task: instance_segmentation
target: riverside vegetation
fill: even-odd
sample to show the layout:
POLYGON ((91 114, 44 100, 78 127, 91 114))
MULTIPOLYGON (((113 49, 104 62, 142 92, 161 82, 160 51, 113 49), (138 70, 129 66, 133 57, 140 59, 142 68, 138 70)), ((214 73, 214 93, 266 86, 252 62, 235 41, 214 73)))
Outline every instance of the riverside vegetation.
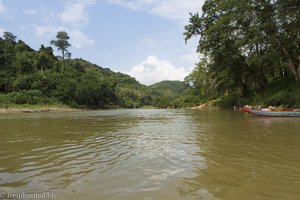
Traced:
POLYGON ((126 74, 113 72, 109 69, 98 66, 82 59, 71 59, 71 53, 67 51, 70 46, 68 33, 62 31, 57 33, 56 39, 49 42, 61 52, 62 56, 54 56, 52 47, 41 46, 39 50, 34 50, 21 40, 16 40, 16 36, 9 32, 5 32, 2 39, 0 36, 0 107, 7 107, 21 105, 67 105, 73 107, 89 107, 96 108, 115 107, 136 108, 145 106, 167 108, 191 107, 209 101, 216 106, 225 107, 240 106, 246 104, 268 105, 292 107, 300 107, 300 2, 296 0, 254 1, 242 0, 237 4, 235 0, 206 0, 203 7, 201 16, 197 13, 191 14, 189 24, 185 26, 185 40, 187 41, 195 36, 200 36, 197 51, 202 57, 191 74, 187 76, 183 82, 177 81, 165 81, 149 86, 145 86, 126 74))
POLYGON ((200 17, 199 13, 191 14, 189 24, 185 26, 185 37, 186 41, 195 36, 199 37, 199 44, 197 50, 203 56, 194 71, 186 78, 186 82, 190 83, 195 89, 195 95, 204 101, 216 99, 215 104, 225 107, 230 107, 234 105, 254 104, 263 106, 270 105, 276 106, 281 105, 289 107, 300 107, 300 88, 299 84, 300 76, 300 0, 272 0, 255 1, 243 0, 239 1, 231 0, 206 0, 202 8, 202 14, 200 17))

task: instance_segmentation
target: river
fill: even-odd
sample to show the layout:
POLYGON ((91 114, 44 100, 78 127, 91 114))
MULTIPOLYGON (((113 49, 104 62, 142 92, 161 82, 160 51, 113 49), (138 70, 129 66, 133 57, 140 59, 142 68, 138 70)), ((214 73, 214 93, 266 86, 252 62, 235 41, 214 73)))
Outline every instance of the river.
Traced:
POLYGON ((118 110, 107 110, 53 113, 10 113, 0 114, 0 194, 4 197, 8 194, 34 193, 50 192, 56 195, 56 199, 71 200, 128 200, 166 200, 187 199, 220 200, 261 200, 282 199, 293 200, 300 199, 300 118, 272 118, 251 116, 238 111, 224 110, 209 110, 205 111, 195 110, 131 109, 122 109, 118 110))

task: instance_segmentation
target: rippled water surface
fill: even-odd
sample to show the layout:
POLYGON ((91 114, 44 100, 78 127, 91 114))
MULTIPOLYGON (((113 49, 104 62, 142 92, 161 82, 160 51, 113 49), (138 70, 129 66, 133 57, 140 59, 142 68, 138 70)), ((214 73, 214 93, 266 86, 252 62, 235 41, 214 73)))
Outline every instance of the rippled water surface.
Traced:
POLYGON ((18 113, 0 114, 0 192, 11 193, 48 191, 58 194, 58 199, 94 199, 107 200, 112 199, 129 200, 152 199, 159 200, 188 199, 225 200, 286 199, 293 200, 300 199, 300 118, 270 118, 249 116, 243 113, 224 110, 199 111, 191 110, 134 110, 125 110, 90 111, 58 113, 18 113))

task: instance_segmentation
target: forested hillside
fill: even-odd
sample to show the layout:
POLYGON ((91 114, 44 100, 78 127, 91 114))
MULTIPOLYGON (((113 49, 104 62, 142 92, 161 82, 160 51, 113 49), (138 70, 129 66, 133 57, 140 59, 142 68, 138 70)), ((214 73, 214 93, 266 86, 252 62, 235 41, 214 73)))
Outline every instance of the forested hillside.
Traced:
POLYGON ((252 104, 271 105, 300 106, 300 91, 299 87, 300 73, 300 0, 292 0, 256 1, 243 0, 239 1, 231 0, 206 0, 203 6, 201 16, 199 13, 191 14, 189 24, 185 26, 186 33, 184 33, 186 41, 193 37, 199 37, 199 43, 197 51, 202 57, 195 70, 184 80, 194 88, 194 94, 203 101, 214 99, 219 99, 221 104, 225 106, 240 105, 252 103, 252 104))
POLYGON ((54 56, 52 47, 46 47, 42 44, 39 50, 34 50, 21 40, 17 41, 16 36, 6 31, 1 39, 0 37, 0 83, 1 101, 2 107, 6 104, 49 104, 62 103, 76 107, 80 106, 97 107, 117 106, 124 107, 139 107, 143 105, 151 104, 150 90, 130 76, 120 73, 116 73, 107 68, 103 68, 82 59, 74 59, 58 57, 54 56))
POLYGON ((151 87, 148 87, 141 84, 133 78, 128 75, 114 72, 107 68, 103 68, 82 59, 70 59, 71 53, 66 49, 69 46, 67 33, 60 31, 62 40, 57 39, 50 42, 54 45, 64 44, 58 49, 62 52, 62 56, 54 56, 52 47, 43 45, 37 50, 33 49, 21 40, 17 41, 17 37, 9 32, 5 32, 2 38, 0 36, 0 107, 7 107, 11 105, 22 104, 40 105, 65 104, 74 107, 89 107, 98 108, 113 107, 136 108, 144 106, 152 106, 165 108, 172 107, 183 106, 182 102, 173 103, 182 91, 187 87, 181 82, 174 81, 175 85, 169 88, 161 87, 159 83, 151 87))
POLYGON ((161 82, 148 86, 151 88, 152 92, 152 96, 154 97, 153 101, 153 105, 157 107, 175 107, 175 108, 184 106, 181 104, 184 102, 179 102, 178 99, 184 92, 186 90, 186 86, 183 82, 177 81, 161 81, 161 82))

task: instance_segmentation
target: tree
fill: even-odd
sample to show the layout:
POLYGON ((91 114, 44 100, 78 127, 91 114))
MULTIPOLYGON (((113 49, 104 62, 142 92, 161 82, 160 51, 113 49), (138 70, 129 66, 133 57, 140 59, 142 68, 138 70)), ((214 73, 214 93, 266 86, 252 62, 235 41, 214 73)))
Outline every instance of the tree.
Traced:
POLYGON ((17 52, 13 64, 14 65, 16 69, 17 75, 28 74, 30 74, 36 72, 36 68, 34 64, 35 58, 35 52, 32 52, 25 51, 21 52, 17 52))
POLYGON ((54 68, 56 67, 56 63, 57 59, 53 54, 53 50, 52 47, 44 47, 42 44, 38 52, 37 53, 37 58, 35 60, 35 64, 40 71, 41 74, 43 74, 43 71, 46 69, 54 68))
POLYGON ((209 70, 209 64, 207 59, 203 58, 196 66, 192 72, 186 77, 185 76, 184 82, 185 84, 190 86, 195 89, 194 90, 195 95, 199 96, 203 98, 207 98, 214 97, 214 92, 216 92, 216 85, 213 78, 212 77, 209 70))
POLYGON ((70 52, 68 52, 67 48, 71 47, 71 45, 68 41, 70 38, 66 32, 64 31, 59 31, 56 36, 56 39, 58 40, 52 40, 50 43, 50 44, 56 46, 58 50, 62 52, 62 58, 64 61, 65 57, 70 58, 71 56, 70 52))
POLYGON ((197 51, 209 59, 208 68, 208 75, 215 80, 216 89, 220 89, 224 93, 239 91, 244 96, 255 90, 264 90, 270 81, 278 79, 285 75, 284 71, 289 71, 296 81, 300 79, 300 50, 299 45, 300 35, 299 10, 300 6, 298 0, 268 0, 258 1, 240 0, 238 4, 235 0, 206 0, 202 8, 203 9, 202 16, 197 13, 191 15, 189 24, 185 26, 185 40, 188 41, 191 37, 200 36, 199 43, 197 51))
POLYGON ((276 0, 273 4, 269 3, 272 7, 272 12, 270 15, 269 19, 273 19, 272 24, 272 28, 269 33, 277 46, 280 48, 284 58, 287 62, 293 75, 296 80, 300 81, 300 16, 299 18, 300 12, 300 0, 276 0))
POLYGON ((21 52, 28 51, 28 52, 31 51, 32 53, 33 49, 31 49, 27 44, 26 45, 24 41, 20 40, 16 43, 16 46, 14 47, 16 52, 19 53, 23 53, 21 52))
POLYGON ((7 31, 3 33, 3 36, 4 40, 14 43, 16 42, 16 38, 18 38, 10 32, 7 32, 7 31))
MULTIPOLYGON (((238 6, 231 0, 223 1, 209 0, 204 3, 202 18, 197 14, 191 16, 189 25, 185 26, 186 32, 185 31, 186 41, 192 37, 199 35, 201 36, 197 52, 201 53, 210 60, 209 69, 211 76, 216 80, 217 88, 220 92, 226 93, 230 90, 236 91, 238 89, 242 95, 246 95, 249 91, 247 84, 249 66, 246 66, 245 57, 240 49, 243 45, 241 36, 243 32, 243 27, 248 25, 246 22, 243 26, 238 23, 239 17, 241 10, 235 8, 235 13, 230 10, 238 6)), ((240 3, 241 7, 246 6, 245 1, 240 3)), ((248 19, 245 20, 247 23, 248 19)))

